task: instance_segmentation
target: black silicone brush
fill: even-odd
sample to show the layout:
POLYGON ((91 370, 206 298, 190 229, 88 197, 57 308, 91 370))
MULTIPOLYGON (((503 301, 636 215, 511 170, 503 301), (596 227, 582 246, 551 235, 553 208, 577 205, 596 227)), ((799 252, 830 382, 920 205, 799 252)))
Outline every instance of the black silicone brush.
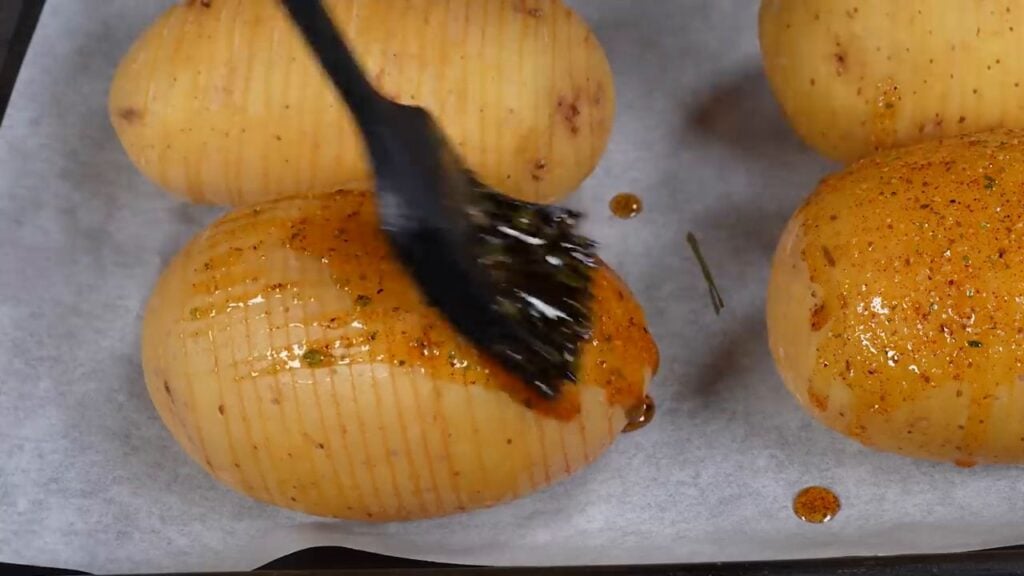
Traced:
POLYGON ((375 169, 377 203, 381 224, 397 254, 429 300, 467 338, 546 397, 556 397, 563 382, 575 380, 575 369, 581 343, 590 336, 590 278, 595 264, 594 243, 576 233, 577 212, 515 200, 484 186, 465 168, 430 115, 421 108, 403 105, 383 97, 367 80, 319 0, 282 0, 313 52, 348 105, 363 134, 375 169))

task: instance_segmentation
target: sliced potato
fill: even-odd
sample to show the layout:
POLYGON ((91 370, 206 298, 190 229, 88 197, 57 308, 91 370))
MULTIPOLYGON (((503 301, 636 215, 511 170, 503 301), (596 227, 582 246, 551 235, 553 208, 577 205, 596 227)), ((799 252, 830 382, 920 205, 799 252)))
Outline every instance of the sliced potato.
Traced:
POLYGON ((774 91, 795 129, 808 144, 829 157, 850 162, 880 149, 941 137, 1002 127, 1024 129, 1024 61, 1018 55, 1024 37, 1024 5, 1012 0, 827 0, 762 0, 760 15, 760 41, 766 73, 774 91))
POLYGON ((1024 187, 1024 131, 1000 131, 933 141, 872 156, 823 181, 789 223, 776 252, 768 294, 768 326, 771 349, 785 383, 802 405, 823 423, 867 445, 892 452, 967 465, 978 463, 1024 463, 1024 249, 1024 209, 1020 192, 1024 187))
MULTIPOLYGON (((361 137, 348 113, 277 1, 271 0, 210 0, 180 3, 168 9, 134 44, 115 73, 109 96, 110 119, 129 157, 147 177, 174 193, 196 201, 240 205, 297 194, 329 192, 341 188, 369 189, 373 178, 361 137)), ((376 86, 390 98, 429 109, 480 180, 512 195, 537 202, 565 198, 594 169, 608 141, 614 112, 614 89, 609 64, 596 38, 579 17, 558 0, 406 0, 327 0, 326 5, 376 86)))
POLYGON ((336 193, 309 199, 280 200, 231 213, 198 236, 169 266, 155 288, 144 320, 143 359, 147 387, 160 416, 188 454, 222 482, 260 500, 322 516, 370 520, 425 518, 491 505, 538 490, 571 474, 599 456, 643 406, 646 385, 657 365, 657 350, 645 326, 641 308, 610 269, 599 270, 594 285, 594 339, 583 348, 578 385, 568 385, 557 400, 545 400, 483 356, 454 332, 434 308, 428 307, 379 232, 368 193, 336 193))

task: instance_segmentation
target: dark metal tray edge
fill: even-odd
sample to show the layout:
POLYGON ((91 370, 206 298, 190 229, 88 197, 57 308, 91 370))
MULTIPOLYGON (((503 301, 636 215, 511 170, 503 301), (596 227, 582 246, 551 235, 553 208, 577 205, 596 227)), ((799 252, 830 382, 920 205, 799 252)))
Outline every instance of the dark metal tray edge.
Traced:
MULTIPOLYGON (((857 576, 935 575, 980 576, 1024 574, 1024 549, 1016 548, 949 554, 936 554, 872 557, 853 557, 756 562, 544 567, 487 567, 434 564, 334 547, 321 547, 303 550, 278 559, 255 571, 270 576, 450 576, 468 574, 479 574, 499 576, 518 576, 530 574, 545 576, 575 576, 585 574, 604 576, 638 575, 643 576, 804 576, 834 575, 857 576)), ((50 576, 84 574, 76 571, 20 565, 0 565, 0 576, 50 576)), ((242 576, 253 572, 209 572, 189 574, 196 576, 242 576)))

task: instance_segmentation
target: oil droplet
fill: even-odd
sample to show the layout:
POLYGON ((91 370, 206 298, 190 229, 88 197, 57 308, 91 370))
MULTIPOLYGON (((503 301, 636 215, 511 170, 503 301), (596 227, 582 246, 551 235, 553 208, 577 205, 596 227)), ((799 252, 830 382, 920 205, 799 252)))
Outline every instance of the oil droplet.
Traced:
POLYGON ((635 217, 642 211, 643 207, 641 199, 633 193, 620 193, 613 197, 609 203, 609 207, 612 213, 617 217, 621 219, 630 219, 635 217))
POLYGON ((627 411, 627 423, 621 432, 625 433, 634 432, 648 425, 654 419, 656 408, 653 398, 649 395, 645 395, 643 403, 632 408, 627 411))
POLYGON ((829 521, 837 515, 841 507, 841 503, 837 495, 827 488, 820 486, 810 486, 799 491, 793 499, 793 510, 796 516, 808 523, 821 524, 829 521))

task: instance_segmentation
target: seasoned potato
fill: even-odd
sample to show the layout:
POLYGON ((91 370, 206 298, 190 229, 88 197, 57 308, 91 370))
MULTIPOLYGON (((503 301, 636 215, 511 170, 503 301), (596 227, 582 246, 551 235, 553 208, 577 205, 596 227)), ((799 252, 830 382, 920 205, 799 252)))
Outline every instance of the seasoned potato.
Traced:
POLYGON ((795 129, 808 144, 829 157, 846 161, 860 158, 876 150, 951 135, 997 128, 1024 128, 1024 59, 1019 58, 1019 48, 1024 40, 1024 4, 1011 0, 762 0, 760 15, 760 37, 765 69, 775 93, 795 129))
MULTIPOLYGON (((373 177, 361 137, 349 113, 276 0, 204 0, 176 4, 144 32, 124 58, 115 75, 109 95, 109 117, 127 153, 145 175, 168 190, 195 201, 240 205, 292 195, 327 192, 343 188, 369 189, 373 177)), ((596 38, 580 18, 558 0, 406 0, 327 0, 326 5, 376 86, 388 97, 429 109, 480 180, 520 199, 555 202, 574 190, 595 167, 610 135, 614 110, 614 90, 609 64, 596 38)))
POLYGON ((768 295, 768 326, 771 350, 786 385, 804 407, 823 423, 869 446, 906 455, 953 462, 966 466, 978 463, 1024 463, 1024 240, 1024 131, 1003 131, 933 141, 872 156, 825 180, 788 223, 775 255, 768 295))
POLYGON ((154 290, 143 325, 143 361, 147 387, 161 418, 189 455, 219 480, 259 500, 319 515, 356 519, 385 520, 430 517, 496 504, 552 484, 597 458, 630 420, 642 412, 646 385, 657 365, 657 350, 646 328, 639 305, 609 269, 599 269, 594 282, 594 338, 582 351, 578 385, 567 385, 558 400, 545 400, 483 356, 455 333, 434 308, 427 306, 399 263, 391 257, 367 193, 336 193, 317 197, 279 200, 229 214, 197 237, 168 267, 154 290))

